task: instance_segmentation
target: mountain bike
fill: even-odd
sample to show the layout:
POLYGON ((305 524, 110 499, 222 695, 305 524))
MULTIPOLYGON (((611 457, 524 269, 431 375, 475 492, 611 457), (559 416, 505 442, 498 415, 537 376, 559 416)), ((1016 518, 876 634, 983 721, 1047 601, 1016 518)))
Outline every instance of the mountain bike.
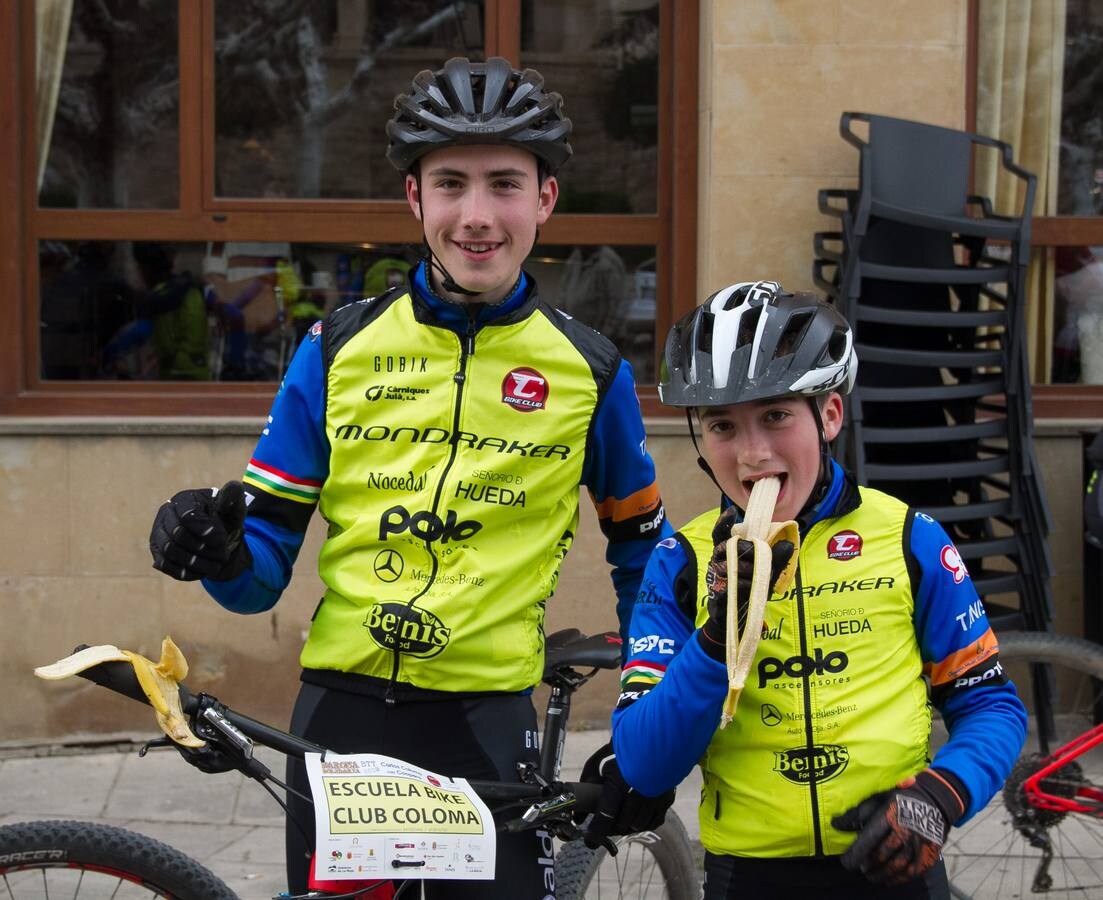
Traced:
POLYGON ((1103 897, 1103 723, 1103 646, 1076 638, 1036 632, 1009 632, 1000 635, 1000 661, 1029 710, 1029 730, 1026 745, 999 795, 963 827, 952 828, 943 851, 953 896, 959 900, 978 900, 1037 897, 1052 900, 1086 900, 1103 897))
MULTIPOLYGON (((543 682, 550 687, 538 765, 519 765, 518 782, 469 782, 491 809, 498 832, 542 829, 564 841, 554 859, 556 895, 560 900, 631 897, 652 900, 695 900, 701 896, 701 879, 686 830, 672 809, 663 825, 653 831, 614 838, 594 850, 585 846, 577 820, 598 806, 600 786, 559 780, 572 694, 600 670, 620 667, 620 639, 613 632, 586 637, 575 628, 547 636, 543 682)), ((0 826, 0 897, 9 900, 46 900, 57 897, 86 900, 164 897, 179 900, 239 900, 238 895, 203 865, 153 838, 112 826, 72 821, 42 821, 0 826)), ((326 753, 325 748, 238 713, 208 694, 194 694, 180 684, 182 706, 197 733, 239 763, 240 771, 257 781, 286 809, 275 787, 288 790, 252 753, 256 743, 300 759, 307 753, 326 753)), ((342 893, 311 891, 300 900, 372 900, 388 896, 410 900, 420 895, 420 882, 403 872, 405 880, 361 885, 342 893)), ((85 670, 81 677, 142 702, 148 702, 128 662, 107 662, 85 670)), ((167 742, 159 738, 142 749, 167 742)), ((284 893, 273 900, 295 900, 284 893)))

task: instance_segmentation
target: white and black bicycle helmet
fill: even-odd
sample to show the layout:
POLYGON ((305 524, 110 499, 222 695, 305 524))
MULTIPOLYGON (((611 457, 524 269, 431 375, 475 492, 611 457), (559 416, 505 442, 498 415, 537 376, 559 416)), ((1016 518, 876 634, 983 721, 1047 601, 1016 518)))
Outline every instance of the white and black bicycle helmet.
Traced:
POLYGON ((547 174, 554 174, 573 152, 568 141, 572 126, 563 113, 563 102, 560 94, 543 90, 543 76, 533 69, 516 70, 505 58, 493 57, 482 63, 472 63, 466 58, 457 57, 448 60, 436 73, 425 69, 415 76, 409 93, 397 95, 394 102, 395 113, 385 128, 388 138, 387 159, 400 171, 408 173, 419 158, 436 149, 461 144, 509 144, 530 151, 540 160, 547 174))
POLYGON ((811 293, 786 293, 776 281, 740 282, 720 290, 674 325, 666 340, 659 391, 662 403, 680 408, 718 406, 796 395, 811 397, 835 391, 847 395, 854 385, 857 369, 852 330, 840 313, 811 293))

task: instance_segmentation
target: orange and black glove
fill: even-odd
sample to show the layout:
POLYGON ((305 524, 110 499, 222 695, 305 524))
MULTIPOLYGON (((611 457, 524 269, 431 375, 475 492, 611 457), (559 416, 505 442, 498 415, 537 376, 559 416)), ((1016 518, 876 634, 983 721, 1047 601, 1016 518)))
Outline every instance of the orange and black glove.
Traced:
MULTIPOLYGON (((728 597, 727 542, 731 537, 731 530, 740 510, 731 505, 719 517, 713 531, 714 550, 706 571, 708 620, 701 627, 699 643, 708 655, 720 662, 726 661, 726 630, 728 597)), ((754 546, 750 541, 739 540, 737 545, 738 553, 737 567, 738 575, 738 628, 741 636, 745 627, 754 563, 754 546)), ((794 552, 794 544, 780 539, 771 549, 770 594, 794 552)))
POLYGON ((928 768, 901 782, 894 789, 877 793, 832 819, 833 826, 842 831, 858 832, 857 838, 839 860, 850 871, 859 871, 875 884, 898 885, 920 877, 938 861, 949 828, 962 817, 967 806, 967 792, 956 777, 945 771, 928 768))

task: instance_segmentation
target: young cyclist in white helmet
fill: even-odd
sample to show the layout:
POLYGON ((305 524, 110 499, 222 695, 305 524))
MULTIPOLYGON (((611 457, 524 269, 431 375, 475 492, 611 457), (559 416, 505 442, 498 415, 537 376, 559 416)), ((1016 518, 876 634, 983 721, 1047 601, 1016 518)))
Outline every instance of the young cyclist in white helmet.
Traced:
MULTIPOLYGON (((1026 735, 1024 707, 999 665, 997 642, 961 558, 938 522, 879 491, 859 486, 826 452, 844 420, 842 398, 854 384, 857 364, 849 324, 812 294, 788 294, 775 282, 751 282, 725 287, 675 325, 666 342, 661 392, 663 403, 685 408, 699 424, 702 462, 722 491, 721 502, 660 543, 650 559, 633 615, 620 701, 613 717, 613 741, 621 777, 642 796, 657 796, 680 782, 697 763, 702 766, 701 839, 705 849, 705 895, 708 900, 735 898, 948 898, 940 848, 950 827, 976 813, 1000 789, 1026 735), (782 482, 773 521, 796 520, 800 535, 795 578, 782 593, 771 591, 795 550, 788 540, 773 544, 771 589, 756 655, 732 722, 718 729, 726 693, 727 539, 745 509, 755 481, 769 475, 782 482), (948 725, 949 739, 931 759, 928 747, 932 703, 948 725)), ((749 594, 754 545, 739 542, 740 600, 749 594)))

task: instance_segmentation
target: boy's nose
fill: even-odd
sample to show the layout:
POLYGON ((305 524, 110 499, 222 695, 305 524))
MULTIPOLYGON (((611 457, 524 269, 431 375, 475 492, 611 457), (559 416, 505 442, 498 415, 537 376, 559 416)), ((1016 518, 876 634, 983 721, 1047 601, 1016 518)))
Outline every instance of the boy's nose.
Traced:
POLYGON ((490 209, 485 196, 482 191, 476 189, 469 192, 464 199, 461 211, 461 224, 465 229, 474 230, 484 230, 489 228, 491 223, 490 209))
POLYGON ((769 459, 771 454, 769 443, 763 434, 756 429, 752 428, 744 431, 738 446, 736 456, 738 461, 745 465, 757 465, 769 459))

